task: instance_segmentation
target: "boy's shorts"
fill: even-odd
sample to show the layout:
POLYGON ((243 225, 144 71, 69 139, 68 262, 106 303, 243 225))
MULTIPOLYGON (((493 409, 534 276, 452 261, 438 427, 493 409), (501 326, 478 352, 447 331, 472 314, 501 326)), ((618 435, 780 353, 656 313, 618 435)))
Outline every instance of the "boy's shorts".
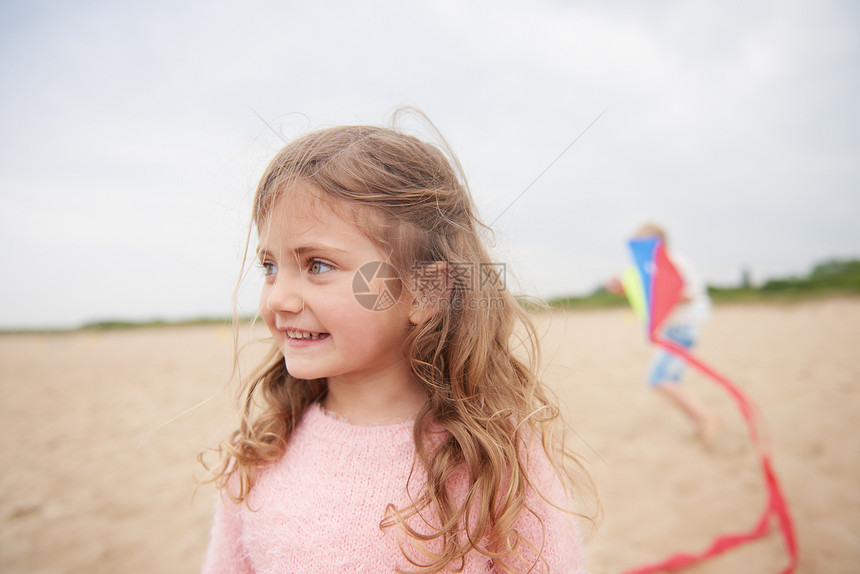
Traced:
MULTIPOLYGON (((662 348, 655 353, 652 363, 648 382, 651 387, 655 387, 665 383, 675 383, 680 382, 686 367, 684 359, 673 354, 662 348)), ((662 337, 689 350, 695 344, 698 338, 698 329, 690 325, 673 325, 664 330, 662 337)))

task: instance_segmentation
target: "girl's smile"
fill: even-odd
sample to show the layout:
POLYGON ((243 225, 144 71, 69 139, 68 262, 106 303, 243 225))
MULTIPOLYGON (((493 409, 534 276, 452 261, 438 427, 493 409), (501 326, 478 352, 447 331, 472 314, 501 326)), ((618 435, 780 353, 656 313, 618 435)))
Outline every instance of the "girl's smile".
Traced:
POLYGON ((294 341, 323 340, 330 335, 327 333, 323 333, 294 330, 286 330, 285 332, 289 341, 294 341))

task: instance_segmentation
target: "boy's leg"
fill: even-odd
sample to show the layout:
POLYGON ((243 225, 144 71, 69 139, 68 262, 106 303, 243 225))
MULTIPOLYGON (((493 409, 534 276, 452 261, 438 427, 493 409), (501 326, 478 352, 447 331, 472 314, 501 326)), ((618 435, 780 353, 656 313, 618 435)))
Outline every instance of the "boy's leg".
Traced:
POLYGON ((670 383, 654 385, 654 389, 658 391, 676 405, 692 420, 696 427, 699 435, 706 444, 712 444, 715 438, 718 426, 717 420, 701 402, 693 395, 679 385, 670 383))

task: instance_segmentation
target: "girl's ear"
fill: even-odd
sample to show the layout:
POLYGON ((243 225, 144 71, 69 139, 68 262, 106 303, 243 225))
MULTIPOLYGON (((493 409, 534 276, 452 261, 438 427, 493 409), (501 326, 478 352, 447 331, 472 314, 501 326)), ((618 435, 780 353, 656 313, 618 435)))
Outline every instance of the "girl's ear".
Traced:
POLYGON ((441 261, 418 264, 413 270, 409 285, 409 291, 412 296, 412 311, 409 318, 413 324, 420 325, 430 318, 443 306, 447 304, 453 285, 453 280, 450 275, 447 262, 441 261))

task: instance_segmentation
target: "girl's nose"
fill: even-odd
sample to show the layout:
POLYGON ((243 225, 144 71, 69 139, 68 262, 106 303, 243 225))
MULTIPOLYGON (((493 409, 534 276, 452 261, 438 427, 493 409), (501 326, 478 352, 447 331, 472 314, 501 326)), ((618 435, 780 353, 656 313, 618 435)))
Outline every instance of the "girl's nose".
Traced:
POLYGON ((293 313, 299 313, 304 307, 303 286, 301 279, 281 276, 276 279, 266 300, 266 305, 268 309, 278 312, 293 313))

